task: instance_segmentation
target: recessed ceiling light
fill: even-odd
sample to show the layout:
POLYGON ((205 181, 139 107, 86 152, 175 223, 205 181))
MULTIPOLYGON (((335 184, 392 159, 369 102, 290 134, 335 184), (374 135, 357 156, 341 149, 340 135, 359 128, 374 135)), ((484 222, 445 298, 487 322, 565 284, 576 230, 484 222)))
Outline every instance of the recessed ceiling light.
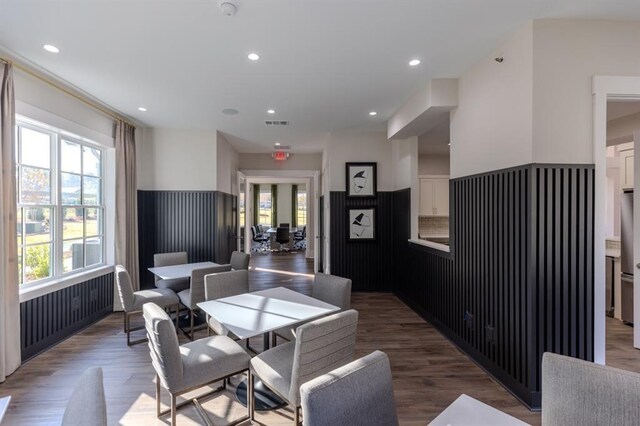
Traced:
POLYGON ((138 107, 138 110, 142 112, 146 112, 147 110, 147 108, 140 106, 142 107, 138 107))
POLYGON ((228 115, 236 115, 240 112, 238 110, 230 108, 227 108, 222 110, 223 114, 228 115))
POLYGON ((43 47, 45 50, 51 53, 59 53, 60 51, 60 49, 53 45, 47 44, 43 45, 43 47))
POLYGON ((275 146, 280 146, 280 144, 281 143, 277 142, 276 141, 275 146))
POLYGON ((376 111, 373 111, 369 112, 369 115, 372 116, 376 116, 377 114, 377 112, 376 111))
POLYGON ((249 53, 248 55, 248 59, 252 61, 257 61, 261 58, 260 57, 258 54, 254 53, 249 53))
POLYGON ((418 59, 414 59, 409 62, 410 67, 411 66, 416 66, 420 64, 422 62, 418 59))
POLYGON ((267 113, 271 114, 275 114, 276 111, 273 109, 269 109, 268 108, 267 113))

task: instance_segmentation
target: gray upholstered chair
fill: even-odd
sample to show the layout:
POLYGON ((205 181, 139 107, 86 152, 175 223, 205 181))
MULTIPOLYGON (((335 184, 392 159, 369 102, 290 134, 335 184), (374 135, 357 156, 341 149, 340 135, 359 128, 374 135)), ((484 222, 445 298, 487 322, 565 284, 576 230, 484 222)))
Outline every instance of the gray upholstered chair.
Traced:
MULTIPOLYGON (((188 262, 187 252, 173 252, 171 253, 166 253, 154 254, 154 267, 158 267, 167 266, 187 264, 188 262)), ((158 288, 167 288, 172 290, 176 293, 189 288, 189 278, 162 279, 155 275, 155 286, 158 288)))
MULTIPOLYGON (((352 361, 355 349, 358 315, 356 310, 348 310, 304 324, 297 328, 295 341, 290 342, 277 346, 258 355, 251 360, 249 386, 251 390, 256 377, 283 399, 288 402, 295 412, 294 424, 298 426, 300 418, 300 386, 306 382, 346 364, 352 361)), ((250 416, 253 421, 255 399, 252 394, 250 401, 250 416)))
POLYGON ((228 264, 226 265, 219 265, 203 268, 193 270, 191 274, 189 288, 182 291, 177 294, 181 304, 187 308, 190 312, 190 327, 188 332, 183 329, 180 330, 191 340, 194 340, 195 322, 195 318, 199 309, 196 304, 205 301, 204 277, 209 274, 230 271, 232 266, 228 264))
POLYGON ((300 388, 302 412, 305 426, 331 426, 335 425, 374 426, 392 426, 398 424, 389 359, 386 354, 380 351, 376 351, 366 356, 305 383, 300 388))
MULTIPOLYGON (((351 308, 350 307, 352 282, 350 279, 332 275, 320 273, 316 273, 314 277, 314 282, 312 288, 312 297, 338 307, 343 311, 351 308)), ((272 346, 277 345, 277 336, 288 341, 295 337, 295 329, 299 324, 291 327, 287 327, 276 330, 272 332, 272 346)))
MULTIPOLYGON (((237 295, 249 292, 248 270, 236 270, 211 274, 205 276, 205 300, 214 300, 237 295)), ((211 330, 220 335, 228 335, 237 341, 237 337, 231 333, 221 324, 212 317, 207 316, 207 322, 209 326, 209 331, 211 330)))
MULTIPOLYGON (((222 386, 197 397, 202 398, 225 388, 225 379, 247 371, 250 357, 236 342, 225 336, 214 336, 201 339, 179 346, 178 337, 169 317, 159 306, 152 303, 143 305, 143 313, 148 336, 151 360, 157 374, 156 381, 156 412, 158 417, 170 411, 172 425, 176 425, 176 411, 179 406, 193 402, 206 424, 210 423, 197 399, 190 397, 180 404, 176 404, 176 398, 185 393, 190 392, 218 381, 222 381, 222 386), (165 388, 171 396, 170 409, 165 411, 161 411, 161 387, 165 388)), ((235 424, 246 420, 248 415, 233 422, 235 424)))
POLYGON ((179 313, 179 299, 172 290, 159 288, 134 292, 129 274, 123 266, 117 264, 115 278, 116 284, 120 297, 124 312, 124 331, 127 336, 127 345, 131 346, 136 344, 145 342, 146 338, 140 339, 132 342, 130 336, 131 332, 143 329, 143 326, 131 328, 131 316, 142 313, 142 307, 145 303, 152 302, 166 309, 175 309, 176 317, 176 326, 179 313))
POLYGON ((64 413, 61 426, 107 426, 107 414, 105 396, 103 384, 103 373, 101 367, 91 367, 82 374, 69 400, 64 413))
POLYGON ((233 251, 231 257, 230 262, 232 270, 248 270, 249 266, 250 259, 250 255, 248 254, 237 251, 233 251))
POLYGON ((601 365, 590 362, 551 353, 544 353, 542 364, 542 425, 553 426, 623 425, 638 424, 640 420, 640 374, 601 365))

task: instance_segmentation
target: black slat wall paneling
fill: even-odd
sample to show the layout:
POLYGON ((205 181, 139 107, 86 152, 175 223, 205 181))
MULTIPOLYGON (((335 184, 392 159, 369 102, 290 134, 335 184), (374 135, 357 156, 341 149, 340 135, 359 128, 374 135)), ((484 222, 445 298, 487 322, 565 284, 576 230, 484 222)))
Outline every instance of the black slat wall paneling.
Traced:
POLYGON ((21 341, 21 355, 23 362, 75 333, 85 327, 101 319, 113 311, 113 283, 114 277, 113 273, 108 273, 90 280, 20 303, 21 341))
POLYGON ((331 274, 352 278, 352 291, 391 291, 393 279, 393 243, 394 239, 393 212, 393 200, 394 194, 390 192, 378 192, 376 199, 346 199, 346 192, 330 192, 330 206, 331 222, 330 231, 331 252, 331 274), (376 207, 375 217, 376 225, 376 240, 364 242, 347 242, 348 227, 347 207, 376 207))
POLYGON ((153 254, 158 253, 181 251, 187 251, 189 262, 213 261, 217 263, 229 263, 231 252, 237 248, 236 237, 237 213, 236 196, 216 191, 138 191, 139 251, 141 288, 154 288, 154 277, 147 269, 153 266, 153 254))
MULTIPOLYGON (((594 169, 592 165, 543 165, 533 164, 452 180, 450 184, 451 215, 451 255, 404 241, 400 234, 393 239, 394 263, 394 292, 415 310, 438 327, 489 372, 526 403, 534 408, 540 405, 540 369, 542 354, 547 351, 593 360, 593 281, 594 169), (473 320, 465 320, 465 313, 472 315, 473 320)), ((393 226, 410 221, 410 192, 395 191, 393 198, 393 226)))

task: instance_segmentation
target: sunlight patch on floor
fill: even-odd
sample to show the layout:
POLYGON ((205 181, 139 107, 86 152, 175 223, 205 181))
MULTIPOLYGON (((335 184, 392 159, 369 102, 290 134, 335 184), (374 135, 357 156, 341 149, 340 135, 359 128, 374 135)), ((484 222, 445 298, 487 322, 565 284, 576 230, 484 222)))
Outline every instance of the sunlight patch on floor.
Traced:
POLYGON ((278 270, 271 269, 258 267, 251 267, 248 269, 261 272, 267 272, 280 274, 284 275, 295 276, 300 276, 308 278, 314 278, 314 274, 309 274, 294 272, 278 270))

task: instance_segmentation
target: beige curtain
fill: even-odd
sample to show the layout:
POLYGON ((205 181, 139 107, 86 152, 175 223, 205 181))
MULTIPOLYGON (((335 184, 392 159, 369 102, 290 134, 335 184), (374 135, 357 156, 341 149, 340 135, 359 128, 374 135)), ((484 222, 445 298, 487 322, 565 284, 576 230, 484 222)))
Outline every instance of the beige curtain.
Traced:
POLYGON ((15 112, 12 68, 11 64, 5 64, 0 90, 0 161, 2 168, 0 187, 0 215, 2 222, 0 229, 0 382, 5 381, 6 377, 16 370, 21 364, 19 298, 16 227, 16 171, 14 159, 15 112))
MULTIPOLYGON (((126 268, 130 275, 134 290, 139 290, 139 270, 138 247, 137 212, 136 154, 135 143, 135 128, 119 119, 116 125, 116 222, 115 255, 116 264, 121 264, 126 268)), ((117 290, 114 293, 114 310, 122 310, 117 290)))

